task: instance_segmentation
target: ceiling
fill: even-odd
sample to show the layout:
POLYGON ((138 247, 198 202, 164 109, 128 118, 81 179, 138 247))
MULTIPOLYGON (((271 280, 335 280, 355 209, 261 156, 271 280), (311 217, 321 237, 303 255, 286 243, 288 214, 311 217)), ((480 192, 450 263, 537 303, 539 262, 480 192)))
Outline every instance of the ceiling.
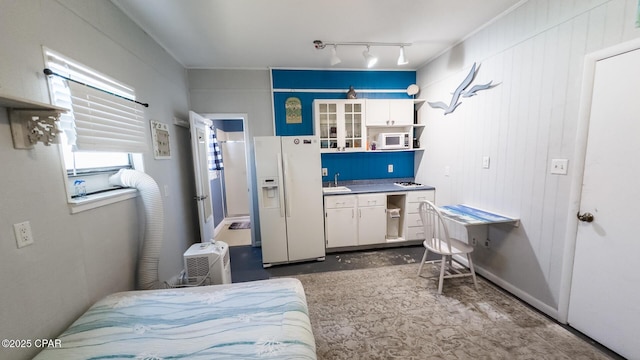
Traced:
POLYGON ((313 40, 321 40, 326 43, 347 42, 412 43, 404 49, 409 64, 402 66, 396 64, 399 53, 399 47, 371 46, 370 52, 380 59, 374 69, 418 69, 431 59, 505 12, 516 7, 526 0, 336 0, 158 0, 111 0, 116 5, 186 68, 265 69, 271 67, 296 68, 321 68, 364 69, 363 46, 338 46, 337 53, 342 62, 334 66, 330 66, 331 46, 319 51, 313 46, 313 40))

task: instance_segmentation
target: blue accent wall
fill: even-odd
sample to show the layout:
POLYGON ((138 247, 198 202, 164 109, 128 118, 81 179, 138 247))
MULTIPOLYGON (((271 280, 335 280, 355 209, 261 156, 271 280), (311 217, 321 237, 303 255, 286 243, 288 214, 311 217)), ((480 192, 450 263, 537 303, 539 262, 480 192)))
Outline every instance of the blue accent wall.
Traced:
MULTIPOLYGON (((384 99, 410 99, 405 91, 408 86, 416 83, 416 71, 331 70, 314 70, 272 69, 272 76, 275 134, 279 136, 314 135, 313 110, 313 100, 318 99, 344 99, 350 86, 353 86, 359 99, 371 98, 384 99), (285 102, 288 97, 296 97, 300 99, 302 107, 302 124, 286 124, 285 102)), ((322 166, 329 169, 329 176, 323 177, 323 181, 332 181, 335 171, 340 173, 340 180, 352 180, 414 177, 414 152, 358 152, 354 153, 322 153, 322 166), (387 169, 388 164, 394 164, 394 173, 388 173, 387 169)))
POLYGON ((334 181, 334 173, 339 173, 339 181, 348 180, 378 179, 395 178, 414 177, 414 158, 415 152, 411 151, 398 152, 397 150, 392 152, 366 152, 324 153, 321 155, 322 167, 328 169, 328 175, 322 178, 323 182, 334 181), (388 172, 388 164, 393 164, 394 170, 392 174, 388 172))

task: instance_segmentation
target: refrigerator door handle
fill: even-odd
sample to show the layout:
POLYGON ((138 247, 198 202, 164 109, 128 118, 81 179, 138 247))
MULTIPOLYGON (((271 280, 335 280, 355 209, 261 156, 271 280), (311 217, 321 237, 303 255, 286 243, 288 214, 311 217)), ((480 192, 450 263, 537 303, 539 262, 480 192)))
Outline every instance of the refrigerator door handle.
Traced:
MULTIPOLYGON (((283 153, 284 175, 284 179, 285 191, 289 192, 293 190, 290 184, 290 178, 288 161, 288 157, 286 153, 283 153)), ((285 196, 286 215, 287 217, 291 217, 291 195, 293 194, 287 194, 287 196, 285 196)))
POLYGON ((284 199, 284 192, 283 181, 282 176, 283 178, 282 160, 282 156, 279 152, 277 155, 277 167, 279 176, 278 177, 278 188, 279 200, 280 216, 283 217, 285 216, 284 199))

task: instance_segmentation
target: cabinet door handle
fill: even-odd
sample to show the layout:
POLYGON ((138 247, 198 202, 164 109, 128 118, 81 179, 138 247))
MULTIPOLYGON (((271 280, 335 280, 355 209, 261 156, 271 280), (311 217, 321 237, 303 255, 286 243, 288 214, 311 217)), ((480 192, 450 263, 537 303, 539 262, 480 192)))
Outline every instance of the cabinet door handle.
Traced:
POLYGON ((356 217, 355 216, 355 213, 353 208, 352 210, 352 218, 356 217))
POLYGON ((360 211, 358 211, 359 213, 359 218, 363 217, 361 215, 361 209, 357 209, 360 211))

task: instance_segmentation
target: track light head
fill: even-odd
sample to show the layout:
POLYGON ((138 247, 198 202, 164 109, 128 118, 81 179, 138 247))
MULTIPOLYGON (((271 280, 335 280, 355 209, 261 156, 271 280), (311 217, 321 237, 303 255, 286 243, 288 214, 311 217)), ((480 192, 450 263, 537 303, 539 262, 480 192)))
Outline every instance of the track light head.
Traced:
POLYGON ((408 62, 405 56, 404 50, 404 46, 401 46, 399 56, 397 61, 397 65, 404 65, 408 64, 408 62))
POLYGON ((337 55, 337 45, 334 45, 332 49, 331 50, 331 58, 330 62, 331 66, 333 66, 338 64, 342 61, 341 60, 337 55))
POLYGON ((370 54, 369 49, 370 48, 367 44, 367 48, 363 53, 363 57, 364 57, 367 68, 370 68, 374 66, 377 62, 377 58, 374 56, 370 54))

